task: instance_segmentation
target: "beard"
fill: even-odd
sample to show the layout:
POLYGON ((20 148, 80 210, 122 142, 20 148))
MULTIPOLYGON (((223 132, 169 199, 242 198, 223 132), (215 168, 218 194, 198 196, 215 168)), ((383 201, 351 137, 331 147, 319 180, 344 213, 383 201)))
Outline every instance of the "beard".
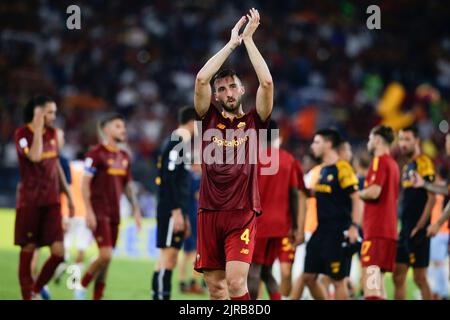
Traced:
POLYGON ((226 105, 228 104, 222 101, 220 102, 223 109, 227 111, 227 112, 231 112, 233 113, 238 109, 241 104, 241 102, 242 98, 240 97, 236 100, 230 101, 235 103, 235 105, 234 106, 226 105))
POLYGON ((412 158, 414 154, 414 151, 412 150, 401 150, 401 153, 405 156, 409 158, 412 158))
POLYGON ((115 138, 114 136, 114 141, 117 143, 123 143, 125 142, 125 138, 120 137, 116 136, 115 138))

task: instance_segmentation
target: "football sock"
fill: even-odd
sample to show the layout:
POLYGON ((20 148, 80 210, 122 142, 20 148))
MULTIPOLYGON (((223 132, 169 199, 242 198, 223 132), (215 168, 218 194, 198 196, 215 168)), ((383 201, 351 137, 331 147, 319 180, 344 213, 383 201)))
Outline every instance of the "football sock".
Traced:
POLYGON ((281 293, 279 292, 274 292, 269 294, 270 298, 270 300, 281 300, 281 293))
POLYGON ((33 284, 33 280, 31 272, 31 263, 33 255, 33 252, 21 250, 20 254, 19 263, 19 280, 21 288, 22 296, 23 300, 31 300, 31 293, 33 284))
POLYGON ((365 300, 385 300, 381 297, 377 296, 369 296, 365 297, 365 300))
POLYGON ((64 257, 58 256, 52 254, 47 260, 44 265, 34 285, 33 291, 36 293, 39 293, 43 287, 47 284, 53 275, 58 265, 64 261, 64 257))
POLYGON ((92 280, 93 279, 93 275, 91 273, 87 272, 86 272, 81 281, 81 283, 82 287, 87 288, 87 287, 92 280))
POLYGON ((154 273, 153 285, 154 289, 154 300, 170 300, 171 290, 171 286, 172 270, 164 269, 160 269, 160 270, 157 275, 157 272, 154 273))
POLYGON ((100 300, 102 299, 105 286, 105 283, 103 282, 95 282, 93 297, 93 300, 100 300))
POLYGON ((247 291, 244 295, 237 297, 230 297, 231 300, 250 300, 250 296, 248 292, 247 291))

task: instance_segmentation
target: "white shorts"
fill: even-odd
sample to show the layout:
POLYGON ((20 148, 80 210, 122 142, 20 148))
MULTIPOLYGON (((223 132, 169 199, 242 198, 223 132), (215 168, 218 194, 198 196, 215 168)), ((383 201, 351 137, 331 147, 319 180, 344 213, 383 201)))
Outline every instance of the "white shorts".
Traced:
POLYGON ((436 236, 431 238, 430 247, 430 260, 433 261, 444 261, 448 255, 449 235, 449 234, 442 233, 438 233, 436 236))
POLYGON ((64 245, 66 252, 74 245, 78 251, 84 251, 88 248, 91 243, 93 239, 91 231, 87 227, 85 218, 77 217, 72 218, 67 218, 63 221, 67 222, 67 230, 64 236, 64 245))

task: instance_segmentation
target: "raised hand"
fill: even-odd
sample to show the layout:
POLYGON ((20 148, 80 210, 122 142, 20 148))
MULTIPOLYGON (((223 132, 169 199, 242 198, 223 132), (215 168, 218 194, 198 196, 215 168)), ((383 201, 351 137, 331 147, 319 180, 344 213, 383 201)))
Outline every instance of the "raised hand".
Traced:
POLYGON ((42 107, 37 107, 34 109, 34 113, 32 122, 32 126, 34 130, 36 130, 43 129, 44 125, 44 121, 45 113, 42 107))
POLYGON ((253 35, 260 23, 260 16, 258 10, 257 10, 253 8, 249 10, 249 14, 246 15, 248 20, 248 22, 241 36, 243 40, 252 38, 253 35))
POLYGON ((244 16, 241 17, 241 18, 236 24, 231 31, 231 35, 230 40, 229 42, 233 49, 234 49, 239 46, 242 42, 242 38, 240 34, 239 36, 239 31, 246 21, 246 17, 244 16))

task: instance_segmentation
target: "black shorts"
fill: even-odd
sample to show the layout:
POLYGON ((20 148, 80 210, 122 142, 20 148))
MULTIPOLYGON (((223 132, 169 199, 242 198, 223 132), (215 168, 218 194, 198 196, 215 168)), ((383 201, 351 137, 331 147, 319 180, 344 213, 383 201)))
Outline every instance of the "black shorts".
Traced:
POLYGON ((426 236, 425 231, 420 231, 415 237, 411 238, 406 235, 411 233, 409 232, 401 232, 398 242, 397 250, 396 263, 405 264, 414 268, 424 268, 428 267, 430 258, 430 238, 426 236))
POLYGON ((173 248, 180 249, 183 243, 184 237, 184 231, 182 231, 177 233, 173 233, 173 219, 170 213, 158 213, 157 218, 157 248, 173 248))
POLYGON ((352 256, 343 246, 344 239, 343 230, 316 230, 311 237, 307 244, 306 249, 304 272, 307 273, 311 273, 324 274, 335 280, 340 280, 346 277, 350 274, 352 256))

